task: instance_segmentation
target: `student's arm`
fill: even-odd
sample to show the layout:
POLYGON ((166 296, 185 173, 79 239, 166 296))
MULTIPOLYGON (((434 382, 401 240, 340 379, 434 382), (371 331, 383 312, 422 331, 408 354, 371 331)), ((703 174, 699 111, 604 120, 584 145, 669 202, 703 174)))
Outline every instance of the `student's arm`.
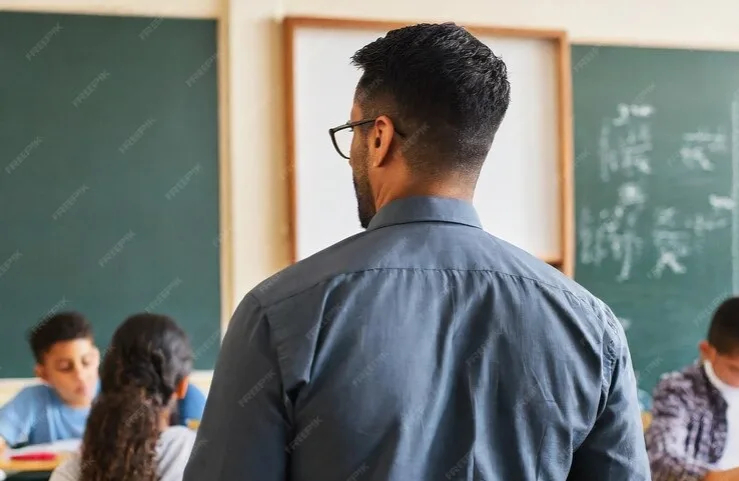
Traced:
POLYGON ((624 332, 619 322, 609 312, 604 339, 604 349, 603 360, 605 369, 601 400, 598 415, 594 425, 580 447, 575 451, 568 481, 647 481, 651 479, 641 420, 635 379, 629 351, 624 332))
POLYGON ((269 326, 257 301, 248 294, 234 315, 224 339, 216 366, 202 421, 198 429, 196 441, 182 481, 200 481, 206 479, 214 481, 229 481, 237 479, 244 481, 285 481, 287 475, 286 430, 287 416, 283 398, 277 355, 272 346, 272 339, 269 326))
POLYGON ((703 481, 739 481, 739 468, 734 468, 734 469, 723 471, 713 471, 708 473, 703 479, 703 481))
POLYGON ((188 420, 201 421, 205 406, 206 398, 202 391, 196 386, 190 383, 188 386, 185 397, 178 402, 178 411, 179 415, 178 424, 186 426, 188 420))
POLYGON ((23 441, 27 440, 33 427, 36 423, 36 419, 40 410, 40 404, 43 400, 39 386, 32 386, 23 389, 10 401, 0 408, 0 438, 5 446, 13 446, 23 441))

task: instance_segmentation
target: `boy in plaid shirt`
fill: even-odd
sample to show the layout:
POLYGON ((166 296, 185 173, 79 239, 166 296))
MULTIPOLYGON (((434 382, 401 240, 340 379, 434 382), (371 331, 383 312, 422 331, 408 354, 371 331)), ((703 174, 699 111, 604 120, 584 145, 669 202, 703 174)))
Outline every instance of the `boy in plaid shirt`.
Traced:
POLYGON ((681 371, 665 375, 654 391, 652 414, 653 419, 646 434, 646 439, 653 479, 655 481, 739 481, 739 297, 734 297, 723 302, 715 312, 706 339, 700 343, 701 361, 681 371))

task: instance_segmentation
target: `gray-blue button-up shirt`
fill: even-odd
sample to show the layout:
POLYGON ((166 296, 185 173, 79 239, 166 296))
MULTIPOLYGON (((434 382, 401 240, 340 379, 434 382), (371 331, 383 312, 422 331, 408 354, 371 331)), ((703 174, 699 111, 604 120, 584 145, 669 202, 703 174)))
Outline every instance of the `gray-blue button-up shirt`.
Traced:
POLYGON ((280 272, 251 291, 237 308, 225 337, 185 481, 297 481, 556 480, 625 481, 650 479, 634 375, 623 330, 610 310, 580 286, 543 262, 483 231, 473 205, 459 200, 414 196, 389 203, 378 212, 366 230, 280 272))

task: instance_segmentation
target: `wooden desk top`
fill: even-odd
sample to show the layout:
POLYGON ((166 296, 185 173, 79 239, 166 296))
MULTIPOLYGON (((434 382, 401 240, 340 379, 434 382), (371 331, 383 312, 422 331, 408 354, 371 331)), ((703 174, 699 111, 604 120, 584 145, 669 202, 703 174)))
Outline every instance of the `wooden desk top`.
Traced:
POLYGON ((0 457, 0 470, 7 472, 5 473, 22 472, 52 472, 57 466, 63 462, 70 453, 59 453, 56 458, 52 460, 34 461, 26 461, 12 460, 6 457, 0 457))
POLYGON ((641 417, 644 431, 646 431, 651 423, 652 419, 652 417, 651 413, 647 412, 642 412, 641 417))

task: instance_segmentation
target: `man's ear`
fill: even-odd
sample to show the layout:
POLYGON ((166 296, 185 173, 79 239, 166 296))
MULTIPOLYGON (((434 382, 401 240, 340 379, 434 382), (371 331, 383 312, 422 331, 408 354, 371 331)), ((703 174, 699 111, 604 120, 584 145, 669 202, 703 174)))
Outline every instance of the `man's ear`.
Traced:
POLYGON ((184 399, 187 393, 189 385, 189 377, 184 377, 177 386, 175 392, 176 398, 179 400, 184 399))
POLYGON ((705 340, 702 340, 699 344, 699 351, 701 356, 701 360, 704 361, 709 360, 707 361, 712 361, 714 354, 715 349, 705 340))
POLYGON ((376 119, 374 124, 368 135, 369 151, 369 159, 373 167, 381 167, 387 159, 388 154, 395 132, 393 123, 387 116, 382 115, 376 119))
POLYGON ((48 381, 47 373, 45 367, 41 364, 37 363, 34 368, 34 375, 45 382, 49 382, 48 381))

